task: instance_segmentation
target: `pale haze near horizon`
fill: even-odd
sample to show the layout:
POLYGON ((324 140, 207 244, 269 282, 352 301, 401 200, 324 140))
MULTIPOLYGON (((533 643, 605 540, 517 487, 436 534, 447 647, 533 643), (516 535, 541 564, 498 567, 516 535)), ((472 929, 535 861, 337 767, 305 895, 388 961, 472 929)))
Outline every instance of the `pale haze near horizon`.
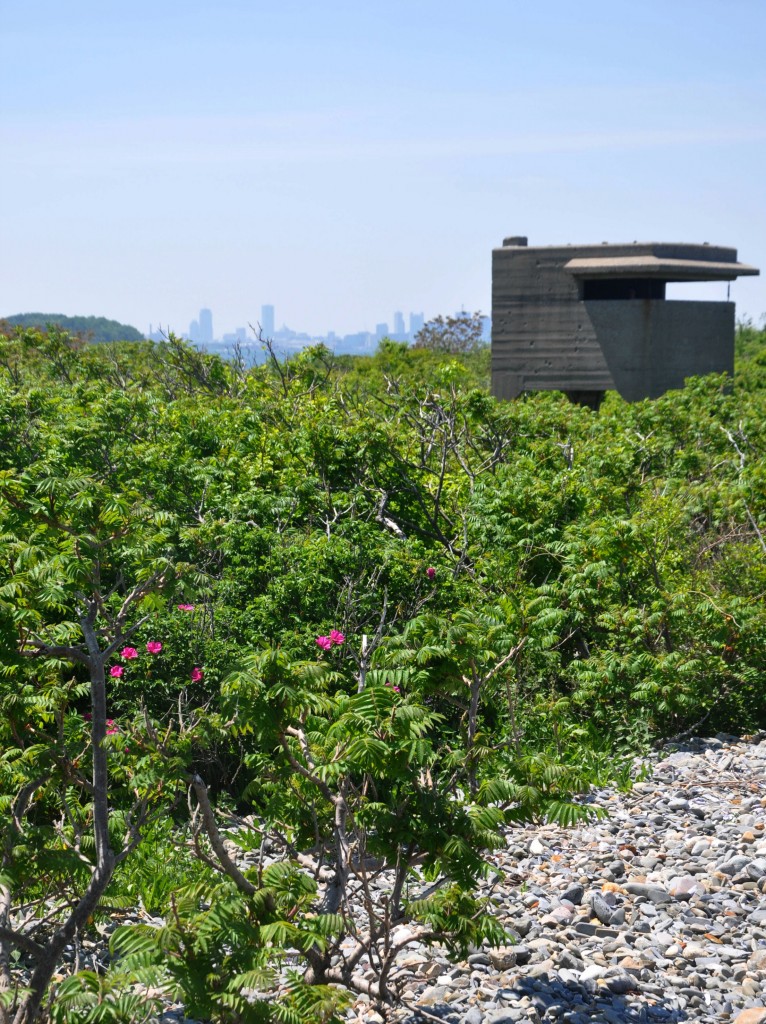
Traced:
MULTIPOLYGON (((203 306, 213 309, 215 336, 258 321, 262 304, 274 304, 277 324, 314 334, 371 330, 398 310, 433 316, 463 308, 490 313, 491 251, 508 234, 528 234, 530 245, 643 240, 703 242, 737 247, 740 260, 766 269, 766 61, 766 5, 760 0, 647 0, 640 4, 543 0, 534 6, 512 0, 349 2, 155 2, 109 3, 0 0, 3 42, 0 76, 2 234, 0 316, 29 311, 104 316, 147 330, 150 323, 184 333, 203 306)), ((766 276, 731 283, 738 316, 759 320, 766 311, 766 276)), ((674 286, 671 297, 726 298, 726 284, 674 286)))

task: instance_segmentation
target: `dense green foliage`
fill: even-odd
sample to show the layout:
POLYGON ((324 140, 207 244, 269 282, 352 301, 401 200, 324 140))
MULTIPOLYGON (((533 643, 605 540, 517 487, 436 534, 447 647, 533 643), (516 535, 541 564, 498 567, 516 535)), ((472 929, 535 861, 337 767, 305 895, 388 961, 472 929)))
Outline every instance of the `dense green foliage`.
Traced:
POLYGON ((501 933, 472 893, 503 828, 545 816, 569 824, 588 812, 573 796, 614 772, 620 757, 657 738, 695 729, 748 731, 766 724, 766 337, 750 326, 736 380, 700 378, 656 401, 629 405, 610 394, 597 414, 550 393, 499 404, 488 396, 486 351, 461 358, 386 342, 374 357, 334 361, 322 347, 251 369, 196 352, 179 341, 82 347, 60 332, 19 331, 0 340, 0 1022, 133 1020, 152 1012, 151 998, 177 996, 200 1020, 298 1023, 329 1019, 343 1003, 343 986, 395 1001, 390 977, 399 926, 458 950, 501 933), (65 945, 137 903, 166 924, 120 927, 112 938, 113 966, 55 981, 65 945), (364 955, 374 977, 360 980, 354 969, 364 955), (351 897, 366 907, 364 922, 350 915, 351 897), (378 877, 390 887, 382 903, 371 887, 378 877), (28 993, 18 987, 24 969, 35 970, 28 993))
POLYGON ((104 317, 86 316, 68 316, 61 314, 25 313, 13 315, 3 318, 3 322, 12 327, 32 328, 46 330, 52 326, 95 343, 123 341, 133 342, 143 340, 143 335, 136 328, 104 317))

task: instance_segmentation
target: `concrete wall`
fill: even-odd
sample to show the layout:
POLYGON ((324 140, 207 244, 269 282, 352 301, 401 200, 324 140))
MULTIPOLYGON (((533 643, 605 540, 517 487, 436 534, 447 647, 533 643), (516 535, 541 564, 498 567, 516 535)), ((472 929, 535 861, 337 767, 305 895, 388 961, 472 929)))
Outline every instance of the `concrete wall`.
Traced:
POLYGON ((594 301, 581 303, 598 341, 616 390, 629 401, 658 397, 668 390, 682 387, 687 376, 724 372, 733 373, 734 355, 734 303, 706 301, 626 300, 622 301, 594 301))
POLYGON ((593 328, 579 299, 579 285, 575 278, 563 271, 563 263, 577 253, 571 249, 534 250, 503 249, 493 252, 492 339, 492 389, 497 398, 513 398, 525 390, 607 390, 615 386, 593 328))
MULTIPOLYGON (((685 377, 713 372, 733 372, 734 304, 716 302, 688 302, 642 299, 581 301, 581 285, 562 265, 577 256, 599 254, 599 247, 556 247, 532 249, 518 246, 493 251, 492 340, 492 392, 499 398, 511 399, 526 390, 560 390, 574 392, 600 392, 615 388, 628 400, 659 396, 668 389, 682 387, 685 377)), ((651 245, 653 254, 688 257, 691 246, 651 245)), ((737 251, 695 246, 708 258, 731 257, 737 251)), ((644 246, 609 246, 608 255, 634 254, 644 246)))

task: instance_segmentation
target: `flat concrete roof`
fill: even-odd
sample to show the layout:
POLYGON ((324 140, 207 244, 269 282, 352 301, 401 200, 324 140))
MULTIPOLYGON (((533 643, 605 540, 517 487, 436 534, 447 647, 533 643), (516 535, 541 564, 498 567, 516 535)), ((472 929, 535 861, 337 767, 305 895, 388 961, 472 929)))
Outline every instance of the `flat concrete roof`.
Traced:
POLYGON ((642 254, 633 256, 580 257, 569 260, 563 267, 575 277, 621 278, 626 277, 648 277, 671 281, 699 281, 732 280, 740 276, 759 275, 759 268, 734 261, 724 262, 701 259, 681 259, 642 254))

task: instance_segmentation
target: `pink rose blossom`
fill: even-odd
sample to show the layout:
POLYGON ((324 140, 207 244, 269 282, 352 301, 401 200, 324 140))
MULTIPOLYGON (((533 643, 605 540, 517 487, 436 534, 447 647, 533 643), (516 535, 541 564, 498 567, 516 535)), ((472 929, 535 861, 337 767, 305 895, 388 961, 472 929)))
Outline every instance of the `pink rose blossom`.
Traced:
POLYGON ((433 567, 428 567, 426 570, 426 574, 429 579, 432 580, 435 578, 436 573, 436 569, 433 567))
POLYGON ((151 641, 146 643, 146 647, 147 651, 152 654, 156 654, 161 652, 163 646, 161 642, 157 641, 151 641))
POLYGON ((183 611, 193 612, 195 609, 195 605, 182 603, 177 605, 177 609, 183 611))
POLYGON ((110 676, 114 678, 119 678, 123 676, 124 672, 124 668, 119 665, 115 665, 110 668, 110 676))
POLYGON ((191 681, 196 682, 200 681, 204 678, 204 673, 200 667, 195 666, 191 671, 190 676, 191 681))
POLYGON ((132 647, 127 646, 120 651, 120 656, 125 660, 130 660, 138 658, 138 653, 136 649, 132 647))
POLYGON ((333 629, 330 633, 329 637, 332 643, 338 645, 342 645, 345 640, 345 635, 337 630, 333 629))
POLYGON ((322 649, 328 651, 332 648, 333 642, 331 638, 327 636, 318 636, 316 639, 316 644, 322 649))

